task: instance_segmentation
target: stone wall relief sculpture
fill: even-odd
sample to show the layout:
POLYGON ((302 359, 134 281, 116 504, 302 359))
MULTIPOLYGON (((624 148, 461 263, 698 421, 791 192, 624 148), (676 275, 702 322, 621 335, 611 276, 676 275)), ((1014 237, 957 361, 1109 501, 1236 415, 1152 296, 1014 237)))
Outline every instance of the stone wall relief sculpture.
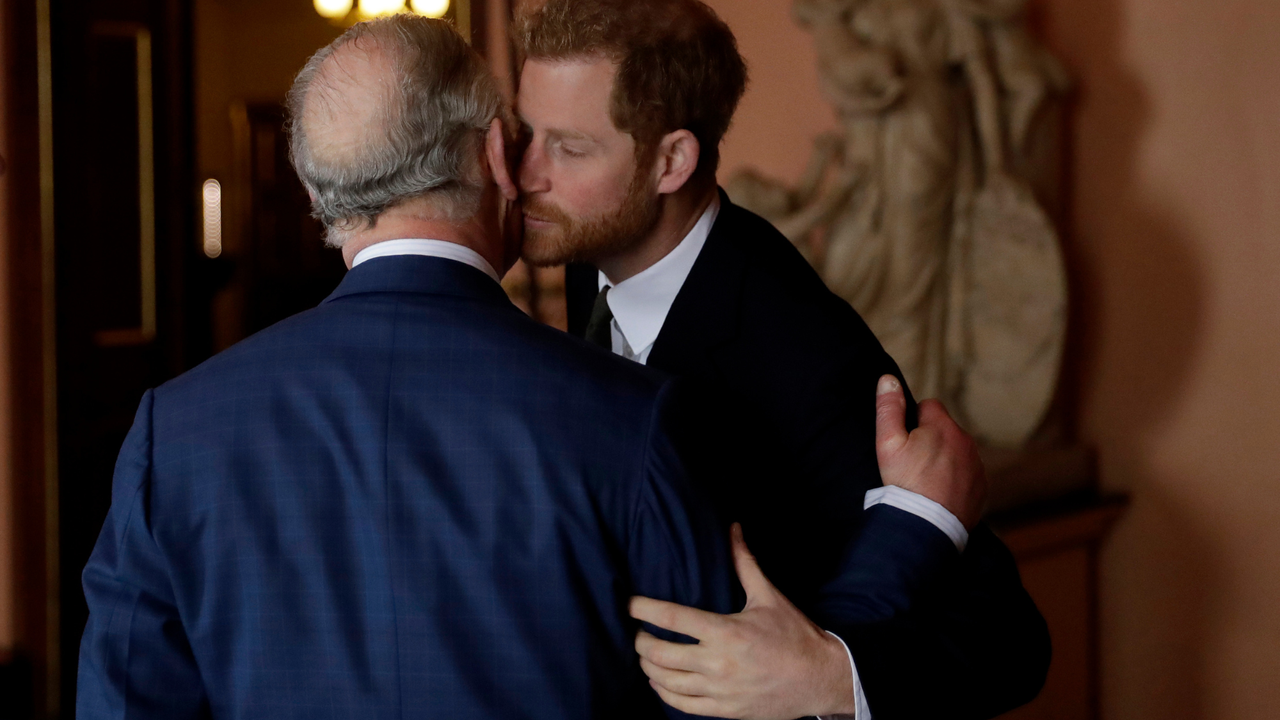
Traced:
POLYGON ((747 169, 726 183, 732 199, 771 220, 805 254, 832 290, 851 302, 902 368, 917 397, 940 397, 981 441, 996 447, 1022 447, 1042 423, 1057 388, 1066 324, 1066 286, 1057 233, 1042 204, 1052 193, 1054 132, 1047 132, 1046 108, 1069 87, 1059 63, 1030 36, 1023 13, 1026 0, 795 0, 794 17, 814 36, 822 90, 837 112, 840 130, 816 139, 812 160, 794 188, 747 169))

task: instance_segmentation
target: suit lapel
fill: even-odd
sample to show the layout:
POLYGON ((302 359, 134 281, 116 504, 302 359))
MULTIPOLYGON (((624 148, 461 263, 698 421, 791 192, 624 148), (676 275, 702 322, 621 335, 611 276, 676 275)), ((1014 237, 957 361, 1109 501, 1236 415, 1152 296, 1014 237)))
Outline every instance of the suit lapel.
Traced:
POLYGON ((738 336, 740 302, 746 263, 736 238, 739 210, 721 190, 721 211, 698 258, 681 288, 666 318, 649 357, 647 365, 668 373, 686 375, 695 373, 713 359, 713 352, 738 336))

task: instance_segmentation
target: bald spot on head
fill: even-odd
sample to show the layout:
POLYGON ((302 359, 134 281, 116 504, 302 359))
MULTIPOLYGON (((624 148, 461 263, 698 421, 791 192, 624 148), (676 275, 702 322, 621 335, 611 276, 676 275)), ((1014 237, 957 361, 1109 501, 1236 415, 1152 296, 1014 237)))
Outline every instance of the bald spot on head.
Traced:
POLYGON ((373 38, 365 37, 341 46, 322 63, 306 96, 301 122, 314 162, 331 167, 353 164, 361 153, 366 153, 385 143, 395 92, 396 61, 393 55, 373 38))

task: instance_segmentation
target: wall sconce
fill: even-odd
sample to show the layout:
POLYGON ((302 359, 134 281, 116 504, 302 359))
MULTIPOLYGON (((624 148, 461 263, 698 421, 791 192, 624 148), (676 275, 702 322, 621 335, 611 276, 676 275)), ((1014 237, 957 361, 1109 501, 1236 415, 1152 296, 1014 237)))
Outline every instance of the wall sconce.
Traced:
POLYGON ((210 258, 218 258, 222 253, 223 249, 222 232, 222 187, 217 179, 207 179, 202 186, 203 232, 203 249, 206 256, 210 258))
POLYGON ((315 9, 318 14, 336 24, 343 25, 350 25, 363 20, 409 11, 419 15, 435 18, 445 17, 450 8, 451 0, 409 0, 406 8, 406 0, 313 0, 315 9))

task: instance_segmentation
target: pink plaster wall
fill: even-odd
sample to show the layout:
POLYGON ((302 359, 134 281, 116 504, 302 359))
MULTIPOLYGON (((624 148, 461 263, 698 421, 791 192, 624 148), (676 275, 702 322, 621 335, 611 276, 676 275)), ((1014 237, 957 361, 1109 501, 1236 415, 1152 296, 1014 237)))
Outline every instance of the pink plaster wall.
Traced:
POLYGON ((810 37, 791 19, 791 3, 786 0, 707 0, 708 4, 729 24, 749 65, 750 83, 722 149, 721 178, 727 178, 735 170, 752 165, 771 176, 790 180, 798 178, 810 156, 812 139, 822 132, 836 128, 835 115, 820 94, 816 66, 816 57, 810 37))
MULTIPOLYGON (((1102 715, 1108 719, 1280 718, 1280 377, 1280 4, 1270 0, 1033 0, 1045 39, 1070 68, 1079 85, 1071 115, 1070 220, 1065 242, 1073 283, 1073 338, 1067 369, 1079 436, 1099 449, 1104 487, 1133 494, 1133 506, 1105 548, 1101 574, 1102 715)), ((711 0, 733 28, 755 77, 724 150, 725 172, 750 164, 777 176, 795 178, 806 161, 810 139, 832 123, 816 87, 811 41, 791 22, 786 0, 711 0)))

